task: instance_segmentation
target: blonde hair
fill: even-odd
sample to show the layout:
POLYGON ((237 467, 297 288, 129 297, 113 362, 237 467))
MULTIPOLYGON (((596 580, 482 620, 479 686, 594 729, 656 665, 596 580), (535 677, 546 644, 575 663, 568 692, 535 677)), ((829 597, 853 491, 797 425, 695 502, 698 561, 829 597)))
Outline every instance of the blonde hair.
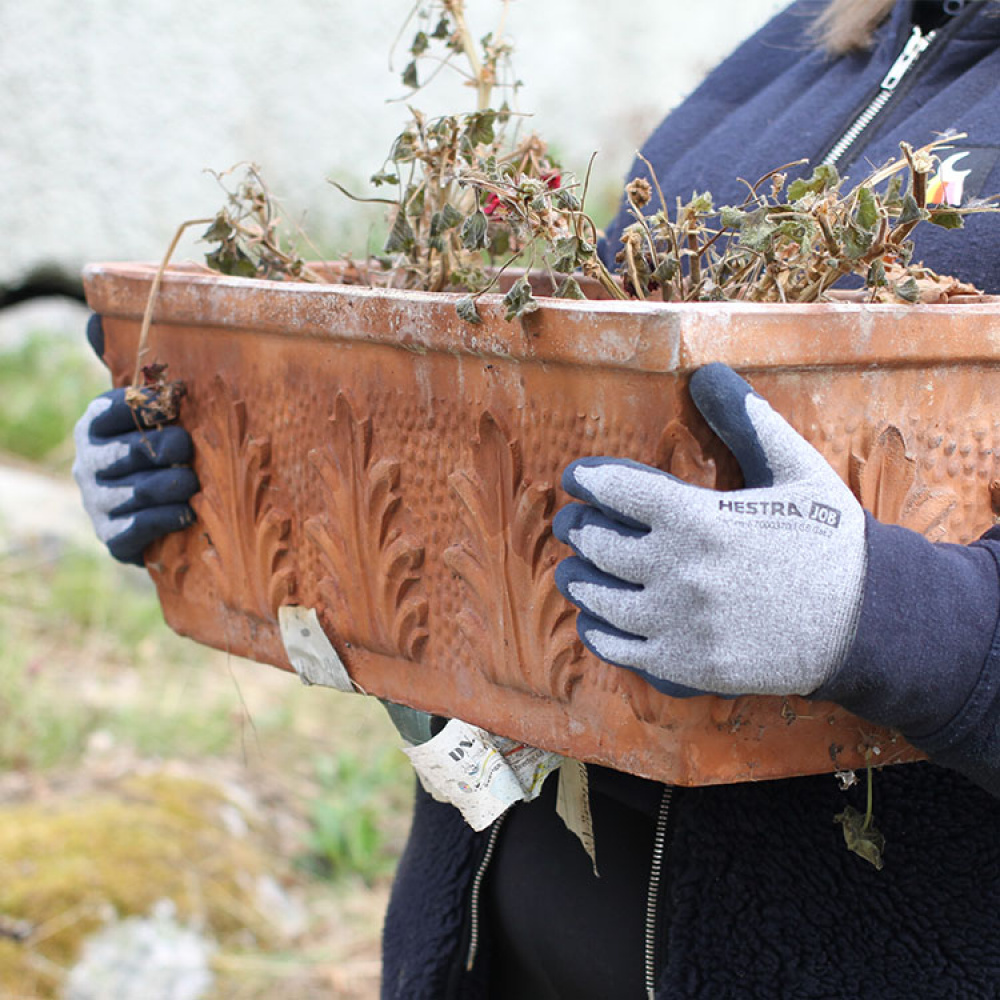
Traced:
POLYGON ((896 0, 830 0, 829 4, 815 20, 813 30, 818 43, 830 54, 839 55, 852 51, 863 50, 869 47, 875 30, 893 8, 896 0))

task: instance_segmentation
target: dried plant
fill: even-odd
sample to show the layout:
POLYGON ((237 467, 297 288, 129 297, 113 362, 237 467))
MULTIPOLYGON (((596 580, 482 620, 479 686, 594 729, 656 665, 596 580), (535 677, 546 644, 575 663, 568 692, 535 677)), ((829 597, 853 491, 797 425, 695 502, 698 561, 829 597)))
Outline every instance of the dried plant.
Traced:
MULTIPOLYGON (((414 92, 421 88, 421 67, 433 64, 429 80, 445 65, 456 69, 477 92, 476 111, 430 119, 411 105, 411 120, 395 140, 382 169, 370 178, 376 187, 395 187, 396 199, 373 199, 389 206, 389 235, 372 281, 392 286, 436 291, 460 289, 469 293, 457 303, 460 316, 472 323, 480 322, 475 301, 495 284, 500 274, 514 262, 550 273, 558 297, 583 298, 583 292, 572 274, 580 268, 597 276, 613 297, 625 296, 596 254, 597 227, 584 211, 578 181, 559 166, 537 134, 519 135, 520 117, 507 102, 518 86, 511 66, 511 46, 503 32, 510 0, 503 0, 498 27, 475 43, 466 21, 464 0, 434 0, 416 5, 409 20, 418 22, 401 81, 414 92), (495 90, 505 94, 500 108, 489 106, 495 90)), ((504 298, 508 320, 538 308, 526 277, 515 282, 504 298)))
MULTIPOLYGON (((860 278, 869 300, 914 302, 941 296, 939 275, 913 262, 912 230, 922 222, 958 229, 965 213, 997 210, 986 201, 959 208, 926 204, 927 178, 938 162, 934 152, 960 136, 946 137, 917 150, 903 143, 901 156, 846 192, 835 167, 820 164, 809 177, 788 182, 789 170, 805 165, 803 160, 776 168, 751 185, 742 204, 717 208, 707 191, 669 207, 653 170, 627 184, 625 196, 633 221, 623 232, 615 277, 597 256, 598 230, 583 208, 586 188, 554 162, 539 136, 509 136, 516 118, 505 99, 498 111, 488 107, 494 87, 512 89, 511 46, 502 33, 509 0, 503 3, 500 27, 475 46, 466 23, 463 0, 435 0, 415 6, 416 28, 402 82, 413 90, 420 90, 422 65, 434 62, 431 78, 444 66, 457 67, 477 93, 477 111, 429 120, 416 109, 372 183, 397 187, 396 199, 377 199, 389 206, 391 230, 372 282, 435 291, 459 288, 469 293, 458 302, 459 315, 470 322, 479 322, 476 301, 515 261, 527 269, 504 297, 508 320, 538 308, 526 275, 538 270, 547 272, 557 297, 583 298, 576 274, 592 276, 611 297, 684 301, 720 300, 802 302, 822 301, 849 277, 860 278)), ((975 291, 951 280, 949 292, 975 291)))
POLYGON ((963 215, 997 210, 989 199, 958 208, 926 203, 927 178, 938 163, 935 151, 964 136, 941 138, 917 150, 902 142, 900 158, 879 169, 845 194, 836 167, 820 164, 809 177, 787 183, 787 171, 808 161, 797 161, 772 170, 754 184, 741 205, 715 208, 711 193, 696 194, 686 203, 677 200, 672 217, 651 165, 643 160, 654 182, 638 177, 627 185, 626 197, 634 222, 625 228, 617 258, 626 292, 640 299, 657 297, 665 301, 707 301, 818 302, 848 276, 860 277, 871 301, 919 301, 928 286, 942 279, 913 260, 912 232, 922 221, 951 229, 963 226, 963 215), (647 215, 655 186, 658 209, 647 215))
POLYGON ((239 164, 224 172, 211 171, 226 195, 226 202, 202 236, 201 240, 218 245, 204 257, 209 267, 227 275, 281 280, 286 279, 318 282, 325 279, 310 268, 282 233, 281 220, 276 201, 263 181, 260 170, 255 164, 239 164), (234 187, 227 186, 227 178, 242 167, 243 176, 234 187))
MULTIPOLYGON (((927 179, 937 163, 936 151, 962 136, 945 137, 916 150, 904 143, 901 156, 846 192, 835 166, 819 165, 810 176, 788 181, 789 172, 807 161, 785 164, 750 185, 742 204, 717 207, 708 191, 668 206, 653 168, 628 184, 624 195, 633 221, 623 231, 614 275, 597 255, 598 230, 584 207, 587 187, 559 165, 537 134, 522 134, 523 117, 510 107, 519 85, 512 66, 512 45, 504 33, 510 0, 502 0, 497 27, 476 42, 467 21, 465 0, 418 0, 399 35, 413 29, 401 78, 411 98, 446 68, 459 73, 476 95, 476 110, 432 118, 410 105, 411 117, 371 181, 377 189, 395 190, 394 197, 358 198, 332 181, 347 196, 387 206, 389 230, 383 252, 351 272, 373 285, 432 291, 464 291, 456 308, 465 321, 480 322, 476 301, 515 263, 526 269, 504 295, 508 321, 538 308, 528 278, 534 272, 546 273, 557 298, 584 298, 578 274, 597 279, 608 297, 671 301, 821 302, 850 279, 870 301, 917 301, 944 297, 941 277, 913 261, 912 231, 922 222, 959 229, 967 213, 998 210, 989 199, 958 208, 926 203, 927 179)), ((279 215, 257 169, 250 166, 244 180, 232 191, 203 237, 216 246, 205 258, 209 266, 226 274, 283 279, 321 280, 279 235, 279 215)), ((976 291, 948 278, 947 293, 976 291)))

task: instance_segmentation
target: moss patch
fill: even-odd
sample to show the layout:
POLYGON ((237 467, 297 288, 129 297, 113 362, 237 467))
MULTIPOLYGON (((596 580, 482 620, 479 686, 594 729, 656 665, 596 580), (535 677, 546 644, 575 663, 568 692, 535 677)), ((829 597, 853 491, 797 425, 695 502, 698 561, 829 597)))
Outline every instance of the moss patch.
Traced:
POLYGON ((190 922, 224 945, 256 949, 276 945, 276 931, 260 908, 256 896, 259 876, 274 872, 275 862, 254 825, 254 820, 227 798, 223 790, 209 783, 161 772, 124 778, 105 789, 71 801, 57 803, 35 802, 0 809, 0 916, 29 923, 34 931, 23 943, 0 938, 0 980, 12 995, 58 997, 64 971, 78 958, 83 940, 110 916, 148 915, 157 900, 172 899, 181 922, 190 922))

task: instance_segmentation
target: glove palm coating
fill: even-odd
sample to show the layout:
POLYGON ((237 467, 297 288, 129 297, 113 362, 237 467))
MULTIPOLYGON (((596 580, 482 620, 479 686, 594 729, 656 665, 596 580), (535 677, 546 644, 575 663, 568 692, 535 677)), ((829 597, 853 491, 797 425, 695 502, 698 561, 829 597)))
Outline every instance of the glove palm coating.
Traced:
MULTIPOLYGON (((79 486, 85 508, 101 541, 107 546, 112 556, 122 562, 142 565, 142 553, 149 544, 168 533, 191 525, 195 517, 187 501, 200 487, 190 464, 193 450, 190 435, 176 424, 155 430, 137 423, 138 417, 125 400, 125 389, 115 389, 94 399, 76 425, 74 435, 76 454, 72 472, 79 486)), ((103 335, 98 317, 93 317, 87 334, 99 356, 103 348, 103 335)))
POLYGON ((577 629, 588 648, 605 661, 635 670, 662 691, 677 697, 707 692, 723 694, 810 694, 827 681, 844 661, 854 637, 861 604, 866 558, 864 513, 857 501, 824 459, 730 368, 714 363, 694 373, 689 389, 701 413, 736 457, 744 474, 745 489, 724 493, 687 484, 661 471, 624 459, 590 458, 574 461, 563 474, 564 489, 585 503, 567 505, 555 518, 554 533, 577 553, 557 567, 556 581, 563 594, 581 609, 577 629))

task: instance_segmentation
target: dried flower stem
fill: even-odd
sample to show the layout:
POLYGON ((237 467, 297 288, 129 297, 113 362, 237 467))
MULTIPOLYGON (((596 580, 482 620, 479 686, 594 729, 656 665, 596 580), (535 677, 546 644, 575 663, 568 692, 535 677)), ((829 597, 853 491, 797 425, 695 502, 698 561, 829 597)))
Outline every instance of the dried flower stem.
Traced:
POLYGON ((133 387, 139 387, 143 363, 148 350, 148 340, 156 298, 161 284, 163 275, 184 232, 190 227, 212 224, 214 218, 186 220, 178 227, 158 268, 151 285, 141 325, 132 383, 133 387))

